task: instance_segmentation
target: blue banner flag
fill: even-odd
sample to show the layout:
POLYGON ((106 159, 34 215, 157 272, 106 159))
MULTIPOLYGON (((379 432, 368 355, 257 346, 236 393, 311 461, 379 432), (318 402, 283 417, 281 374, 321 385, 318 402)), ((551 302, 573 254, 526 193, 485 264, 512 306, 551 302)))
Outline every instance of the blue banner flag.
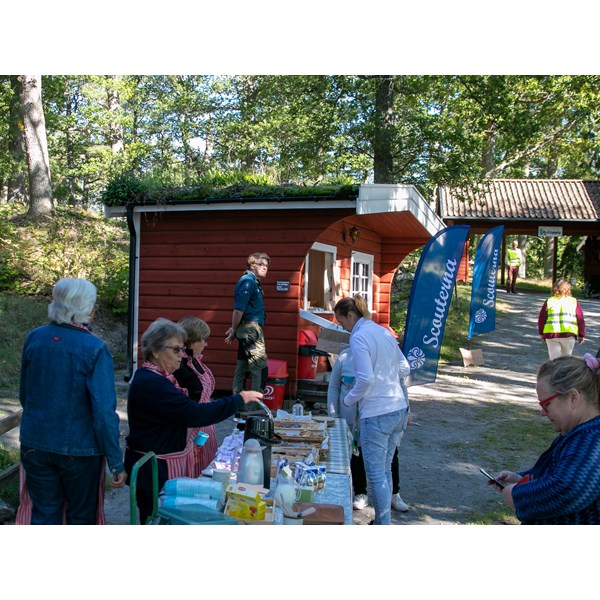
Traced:
POLYGON ((445 325, 460 261, 470 227, 466 225, 456 225, 443 229, 432 237, 423 250, 416 272, 409 299, 402 350, 410 365, 411 372, 408 378, 408 385, 419 385, 435 381, 445 325))
POLYGON ((468 336, 469 341, 473 336, 495 330, 495 325, 497 277, 498 270, 501 265, 501 243, 504 227, 500 225, 488 231, 480 240, 476 250, 473 275, 468 336))

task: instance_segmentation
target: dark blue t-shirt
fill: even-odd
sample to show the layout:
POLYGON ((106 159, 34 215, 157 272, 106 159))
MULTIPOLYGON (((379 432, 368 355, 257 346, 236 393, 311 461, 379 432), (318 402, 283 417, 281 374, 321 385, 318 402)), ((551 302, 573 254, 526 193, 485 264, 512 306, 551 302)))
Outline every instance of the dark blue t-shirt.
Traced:
POLYGON ((253 272, 247 270, 237 283, 234 296, 234 309, 244 313, 242 319, 244 321, 256 321, 260 326, 264 325, 265 319, 265 309, 262 288, 259 280, 253 272))

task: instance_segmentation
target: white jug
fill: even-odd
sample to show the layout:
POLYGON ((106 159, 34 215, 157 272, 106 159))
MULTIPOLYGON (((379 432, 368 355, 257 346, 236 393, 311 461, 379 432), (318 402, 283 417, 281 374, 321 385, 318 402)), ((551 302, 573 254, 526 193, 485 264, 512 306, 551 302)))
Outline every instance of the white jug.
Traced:
POLYGON ((263 485, 263 462, 262 451, 263 449, 257 439, 251 438, 245 442, 241 455, 237 478, 237 483, 246 483, 252 485, 263 485))
POLYGON ((301 492, 300 488, 292 477, 287 477, 280 474, 275 492, 275 500, 280 506, 287 505, 291 506, 300 499, 301 492))

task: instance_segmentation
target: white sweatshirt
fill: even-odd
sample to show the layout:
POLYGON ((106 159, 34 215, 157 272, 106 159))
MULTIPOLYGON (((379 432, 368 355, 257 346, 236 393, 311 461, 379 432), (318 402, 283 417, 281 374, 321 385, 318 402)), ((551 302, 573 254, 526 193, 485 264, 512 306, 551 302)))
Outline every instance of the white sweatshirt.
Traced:
POLYGON ((353 387, 344 398, 344 405, 349 406, 359 403, 360 418, 363 419, 401 410, 409 406, 401 386, 401 379, 410 374, 410 367, 395 338, 388 330, 369 319, 360 318, 355 325, 350 336, 350 342, 356 379, 353 387))

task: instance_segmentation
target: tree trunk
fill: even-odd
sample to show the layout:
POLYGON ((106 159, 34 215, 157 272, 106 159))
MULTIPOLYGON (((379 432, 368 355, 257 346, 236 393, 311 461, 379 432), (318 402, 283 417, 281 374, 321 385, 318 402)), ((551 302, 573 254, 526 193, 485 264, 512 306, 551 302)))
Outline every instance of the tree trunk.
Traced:
POLYGON ((43 216, 48 215, 53 211, 52 192, 45 123, 41 94, 41 75, 19 75, 18 79, 21 85, 20 100, 23 113, 25 146, 27 155, 29 182, 29 216, 43 216))
POLYGON ((25 163, 26 150, 23 134, 23 117, 19 98, 20 96, 20 84, 16 76, 10 76, 10 82, 13 93, 10 103, 9 110, 9 128, 8 149, 14 164, 18 166, 16 171, 12 172, 7 182, 6 197, 7 201, 25 202, 27 197, 25 163))
POLYGON ((544 237, 544 253, 543 272, 544 278, 551 278, 553 274, 554 268, 554 247, 553 242, 554 238, 550 237, 544 237))
POLYGON ((392 150, 394 111, 394 76, 378 76, 379 83, 376 94, 375 111, 375 131, 373 139, 374 163, 374 183, 394 183, 393 178, 393 154, 392 150))
POLYGON ((486 142, 483 153, 482 160, 482 166, 483 174, 487 173, 493 170, 495 163, 496 141, 496 128, 493 121, 489 120, 488 127, 485 133, 486 142))
MULTIPOLYGON (((77 206, 77 188, 74 175, 75 169, 75 163, 74 156, 75 152, 72 132, 72 128, 68 127, 66 131, 66 155, 67 173, 66 182, 68 190, 68 205, 77 206)), ((65 109, 67 118, 69 118, 75 112, 72 99, 72 95, 69 89, 67 92, 65 109)))
POLYGON ((119 94, 114 86, 119 76, 107 76, 107 103, 109 115, 109 127, 107 135, 108 141, 114 154, 124 151, 123 130, 120 120, 120 107, 121 109, 119 94))

